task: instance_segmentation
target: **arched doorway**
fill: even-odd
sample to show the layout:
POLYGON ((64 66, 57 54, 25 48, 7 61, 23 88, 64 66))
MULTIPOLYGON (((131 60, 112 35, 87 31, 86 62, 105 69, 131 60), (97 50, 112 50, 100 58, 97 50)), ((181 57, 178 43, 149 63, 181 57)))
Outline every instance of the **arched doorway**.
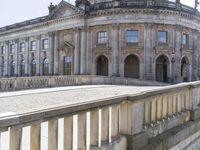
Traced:
POLYGON ((96 74, 102 76, 108 76, 109 69, 108 64, 109 66, 109 62, 106 56, 102 55, 100 56, 96 59, 96 67, 97 71, 96 69, 96 74))
POLYGON ((181 61, 181 77, 183 82, 188 82, 189 80, 189 61, 187 57, 183 57, 181 61))
POLYGON ((43 76, 48 76, 49 74, 49 62, 47 58, 46 57, 43 61, 43 76))
POLYGON ((36 76, 36 60, 34 58, 31 63, 31 76, 36 76))
POLYGON ((156 61, 156 79, 157 81, 166 82, 168 81, 168 73, 169 61, 167 57, 163 55, 161 56, 159 56, 156 61))
POLYGON ((137 56, 133 55, 128 55, 130 56, 127 56, 124 62, 124 77, 133 78, 139 78, 139 69, 140 71, 139 67, 140 63, 139 62, 139 58, 137 56))

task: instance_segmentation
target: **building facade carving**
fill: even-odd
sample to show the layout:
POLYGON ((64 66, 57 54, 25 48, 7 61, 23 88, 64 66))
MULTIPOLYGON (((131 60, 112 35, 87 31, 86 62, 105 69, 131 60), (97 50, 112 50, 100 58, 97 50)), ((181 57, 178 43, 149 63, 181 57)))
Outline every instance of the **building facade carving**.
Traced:
POLYGON ((152 1, 148 0, 141 1, 133 0, 121 1, 123 0, 76 0, 76 7, 62 0, 58 5, 49 5, 49 15, 20 23, 0 28, 0 77, 48 75, 94 75, 115 76, 135 78, 143 80, 153 80, 176 83, 195 80, 198 80, 200 76, 200 36, 199 32, 200 26, 200 14, 196 9, 181 4, 180 1, 172 2, 165 0, 152 1))

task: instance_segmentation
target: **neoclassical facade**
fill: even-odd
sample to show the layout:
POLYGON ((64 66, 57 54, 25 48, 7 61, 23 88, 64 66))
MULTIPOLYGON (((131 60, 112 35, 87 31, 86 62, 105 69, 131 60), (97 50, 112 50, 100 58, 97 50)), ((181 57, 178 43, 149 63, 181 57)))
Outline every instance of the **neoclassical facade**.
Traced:
POLYGON ((76 0, 76 6, 71 5, 65 1, 61 1, 58 5, 49 5, 49 14, 46 16, 0 28, 0 77, 25 76, 67 75, 92 75, 115 76, 135 78, 143 80, 148 80, 177 83, 194 80, 198 80, 200 76, 200 35, 199 31, 200 27, 200 14, 197 9, 181 4, 179 0, 172 2, 166 0, 81 0, 76 0))

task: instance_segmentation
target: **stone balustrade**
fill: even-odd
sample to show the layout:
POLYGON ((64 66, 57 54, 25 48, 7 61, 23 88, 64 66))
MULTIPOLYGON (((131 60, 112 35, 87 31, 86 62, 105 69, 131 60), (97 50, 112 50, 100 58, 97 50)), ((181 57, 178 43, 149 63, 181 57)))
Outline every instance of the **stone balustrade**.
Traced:
POLYGON ((115 77, 111 77, 91 76, 77 76, 73 75, 75 76, 50 76, 30 77, 26 77, 6 78, 1 78, 0 81, 0 91, 11 91, 27 89, 43 88, 52 87, 70 86, 79 85, 83 85, 100 84, 104 84, 131 85, 151 85, 157 86, 166 85, 168 84, 162 83, 149 81, 145 81, 134 79, 123 78, 115 77))
MULTIPOLYGON (((193 83, 186 83, 164 87, 158 90, 152 90, 133 95, 128 95, 106 99, 101 99, 94 101, 64 106, 38 111, 6 117, 0 117, 0 126, 1 138, 8 142, 7 149, 12 150, 27 149, 34 150, 46 149, 51 150, 76 150, 95 149, 99 147, 103 149, 114 149, 118 150, 132 149, 128 141, 128 137, 136 135, 160 124, 165 121, 187 113, 186 118, 182 117, 182 123, 186 122, 190 120, 190 114, 189 112, 197 108, 199 103, 200 82, 193 83), (3 135, 7 132, 7 136, 3 135)), ((76 80, 70 79, 76 84, 76 80)), ((173 123, 173 126, 178 125, 173 123)), ((45 81, 44 79, 39 82, 45 81)), ((7 150, 5 147, 3 150, 7 150)))

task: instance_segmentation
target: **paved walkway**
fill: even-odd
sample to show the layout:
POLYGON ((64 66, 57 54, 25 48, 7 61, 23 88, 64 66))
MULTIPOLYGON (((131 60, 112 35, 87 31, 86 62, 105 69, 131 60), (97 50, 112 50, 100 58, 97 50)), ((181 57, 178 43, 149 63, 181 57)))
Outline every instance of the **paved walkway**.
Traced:
POLYGON ((144 86, 146 87, 138 86, 125 86, 105 85, 95 85, 91 86, 84 86, 64 87, 45 89, 28 90, 12 92, 8 92, 0 93, 0 117, 6 116, 9 115, 19 114, 36 110, 40 110, 54 107, 62 105, 68 105, 83 102, 96 100, 104 98, 109 98, 115 96, 120 96, 128 94, 134 94, 151 89, 160 88, 158 87, 150 87, 144 86))

